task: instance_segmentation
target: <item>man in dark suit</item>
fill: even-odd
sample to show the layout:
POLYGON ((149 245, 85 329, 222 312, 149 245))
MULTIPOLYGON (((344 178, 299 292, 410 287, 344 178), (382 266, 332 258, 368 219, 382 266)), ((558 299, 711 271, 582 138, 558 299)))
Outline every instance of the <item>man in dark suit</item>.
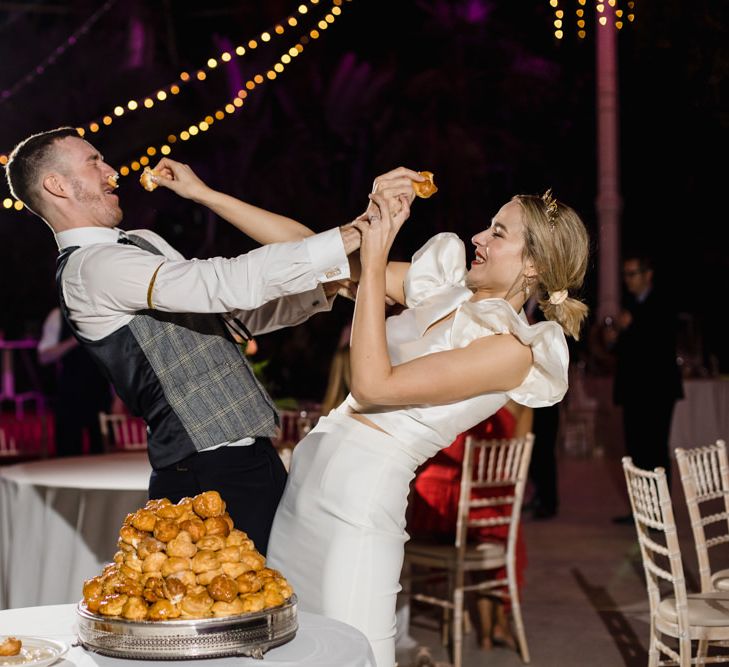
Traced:
MULTIPOLYGON (((678 316, 670 296, 663 295, 654 285, 654 270, 650 258, 632 255, 623 261, 623 277, 628 295, 626 308, 617 319, 617 336, 615 342, 616 363, 613 390, 614 404, 622 406, 624 439, 627 453, 638 467, 651 470, 661 465, 666 471, 670 486, 671 472, 671 461, 669 449, 669 436, 675 401, 683 397, 683 387, 680 369, 677 363, 677 344, 678 316)), ((632 516, 614 518, 615 523, 632 523, 632 516)))

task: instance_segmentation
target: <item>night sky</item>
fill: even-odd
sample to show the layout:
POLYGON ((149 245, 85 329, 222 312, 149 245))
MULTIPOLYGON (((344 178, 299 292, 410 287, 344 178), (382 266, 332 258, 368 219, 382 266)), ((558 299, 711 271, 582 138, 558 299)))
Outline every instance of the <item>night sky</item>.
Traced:
MULTIPOLYGON (((263 74, 331 9, 331 0, 322 0, 303 16, 294 2, 116 0, 105 3, 76 0, 0 3, 0 155, 30 133, 64 125, 102 124, 100 132, 86 134, 114 167, 129 166, 151 146, 171 145, 171 157, 190 164, 211 186, 299 220, 318 231, 349 221, 364 209, 373 176, 399 165, 434 171, 440 190, 431 200, 417 202, 392 254, 405 260, 432 234, 449 229, 468 241, 513 193, 552 190, 578 210, 592 232, 595 246, 584 298, 595 305, 598 252, 595 225, 595 28, 590 11, 586 39, 578 39, 573 16, 578 0, 559 0, 566 14, 564 40, 553 37, 554 10, 547 0, 344 1, 341 15, 276 77, 250 91, 242 107, 191 139, 170 144, 166 139, 224 108, 239 87, 258 73, 263 74), (194 77, 207 61, 252 39, 260 46, 209 71, 204 82, 194 77), (193 79, 162 103, 154 95, 169 88, 185 70, 193 79), (128 112, 128 100, 155 99, 153 108, 128 112), (277 36, 273 27, 296 15, 300 24, 277 36), (273 37, 267 44, 259 39, 266 29, 273 37), (126 108, 123 117, 113 116, 116 105, 126 108), (114 121, 108 128, 102 120, 107 113, 114 121)), ((726 188, 728 38, 726 1, 636 0, 636 20, 619 32, 620 134, 623 249, 649 248, 655 252, 660 279, 675 295, 677 306, 703 335, 705 353, 717 356, 725 373, 729 364, 715 317, 715 299, 726 291, 728 226, 721 194, 726 188)), ((0 328, 7 338, 38 334, 43 318, 56 301, 53 275, 56 251, 49 229, 29 212, 0 209, 0 328)), ((235 255, 254 246, 228 225, 166 191, 143 192, 133 171, 119 182, 126 229, 152 227, 188 256, 235 255)), ((259 357, 268 359, 272 393, 316 400, 323 394, 327 367, 341 328, 352 314, 352 302, 342 302, 301 328, 261 338, 259 357)))

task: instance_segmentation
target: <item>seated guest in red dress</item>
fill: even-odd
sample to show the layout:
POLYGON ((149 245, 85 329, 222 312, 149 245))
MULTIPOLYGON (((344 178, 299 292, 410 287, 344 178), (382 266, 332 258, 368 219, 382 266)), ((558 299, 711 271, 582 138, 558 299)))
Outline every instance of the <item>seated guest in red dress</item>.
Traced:
MULTIPOLYGON (((409 501, 407 531, 412 538, 427 538, 450 542, 454 540, 458 509, 461 475, 466 437, 470 435, 481 439, 518 437, 529 432, 532 427, 532 409, 509 401, 503 408, 465 433, 460 434, 452 444, 439 452, 420 468, 413 483, 409 501)), ((489 650, 495 642, 516 648, 507 618, 509 610, 500 599, 485 594, 478 597, 479 630, 481 647, 489 650)), ((508 525, 477 528, 471 538, 478 541, 507 541, 508 525)), ((522 588, 526 563, 526 552, 520 529, 516 544, 516 569, 518 586, 522 588)), ((486 518, 505 514, 505 506, 479 508, 478 518, 486 518)), ((505 568, 493 571, 493 578, 506 577, 505 568)))

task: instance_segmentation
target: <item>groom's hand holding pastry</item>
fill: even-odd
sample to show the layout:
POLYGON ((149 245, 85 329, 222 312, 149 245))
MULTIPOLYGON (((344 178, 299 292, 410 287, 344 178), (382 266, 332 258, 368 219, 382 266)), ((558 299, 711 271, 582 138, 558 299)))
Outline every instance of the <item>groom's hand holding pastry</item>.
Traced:
POLYGON ((213 191, 194 172, 188 165, 165 157, 160 160, 154 168, 152 179, 155 184, 168 188, 180 196, 200 204, 206 205, 206 196, 213 191))

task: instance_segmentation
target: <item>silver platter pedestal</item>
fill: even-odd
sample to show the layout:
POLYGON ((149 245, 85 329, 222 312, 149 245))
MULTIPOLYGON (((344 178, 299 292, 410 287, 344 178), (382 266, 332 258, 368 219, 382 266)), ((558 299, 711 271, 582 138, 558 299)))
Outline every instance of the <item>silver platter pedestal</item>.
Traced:
POLYGON ((259 612, 219 618, 153 621, 132 621, 116 617, 106 617, 91 613, 81 601, 77 606, 79 643, 88 650, 115 658, 169 660, 192 659, 233 656, 243 656, 262 658, 265 651, 292 640, 298 629, 296 595, 292 595, 283 605, 259 612))

